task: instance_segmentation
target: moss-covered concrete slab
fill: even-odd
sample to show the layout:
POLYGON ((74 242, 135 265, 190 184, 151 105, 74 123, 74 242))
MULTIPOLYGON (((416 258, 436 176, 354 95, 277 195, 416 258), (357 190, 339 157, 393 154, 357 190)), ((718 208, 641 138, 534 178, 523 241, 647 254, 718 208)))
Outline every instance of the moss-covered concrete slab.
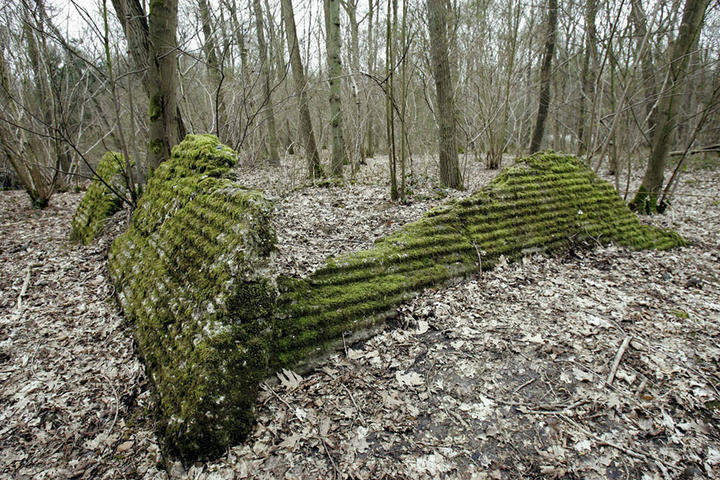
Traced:
POLYGON ((669 248, 685 244, 677 234, 641 224, 612 188, 571 155, 543 154, 522 159, 473 196, 438 207, 367 250, 333 258, 306 279, 274 278, 267 265, 276 240, 270 222, 272 206, 258 193, 240 188, 227 175, 236 155, 211 136, 189 136, 155 172, 134 215, 130 230, 116 240, 109 253, 110 271, 125 313, 136 323, 137 341, 158 399, 161 431, 171 451, 188 460, 216 456, 243 440, 252 427, 254 406, 259 383, 274 371, 284 368, 302 369, 344 342, 369 336, 399 304, 423 290, 492 266, 503 256, 513 261, 528 253, 560 251, 574 245, 616 244, 633 248, 669 248))
POLYGON ((271 364, 273 368, 298 367, 325 351, 343 344, 343 334, 361 337, 379 325, 394 308, 426 287, 438 285, 477 270, 490 268, 503 256, 511 261, 529 253, 558 251, 576 244, 614 244, 637 249, 666 249, 685 244, 678 234, 641 224, 624 203, 612 186, 598 177, 574 156, 555 154, 538 154, 519 161, 496 177, 488 186, 469 198, 447 204, 430 211, 420 220, 405 227, 368 250, 332 259, 305 280, 280 279, 280 313, 273 329, 271 364))
POLYGON ((272 205, 259 193, 241 188, 228 178, 229 169, 236 161, 236 153, 220 144, 214 136, 190 136, 173 149, 172 157, 155 171, 135 212, 130 229, 114 242, 109 252, 109 266, 123 310, 136 325, 136 338, 157 398, 161 433, 169 450, 184 459, 206 458, 222 454, 227 447, 243 440, 253 424, 253 413, 259 382, 266 376, 267 350, 264 338, 270 325, 276 290, 266 271, 268 259, 275 245, 275 235, 270 223, 272 205))
POLYGON ((121 209, 123 202, 122 198, 127 192, 127 186, 125 182, 125 158, 117 152, 107 152, 100 161, 96 169, 96 176, 102 179, 95 178, 91 183, 86 193, 81 201, 71 222, 71 229, 70 240, 87 245, 93 242, 102 229, 107 219, 121 209))

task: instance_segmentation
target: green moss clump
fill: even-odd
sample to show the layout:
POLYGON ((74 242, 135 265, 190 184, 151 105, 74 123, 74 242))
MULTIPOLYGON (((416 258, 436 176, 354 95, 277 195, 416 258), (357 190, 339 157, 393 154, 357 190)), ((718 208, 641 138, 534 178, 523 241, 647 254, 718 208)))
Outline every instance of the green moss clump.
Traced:
POLYGON ((641 185, 636 195, 630 203, 629 208, 633 211, 638 212, 642 214, 651 215, 664 212, 668 206, 664 202, 660 202, 657 195, 641 185))
POLYGON ((546 152, 521 159, 498 175, 487 187, 469 198, 443 205, 428 212, 423 218, 375 244, 371 249, 328 260, 324 266, 302 281, 282 280, 278 316, 273 331, 271 365, 273 369, 289 367, 298 368, 320 353, 342 344, 343 335, 377 327, 396 306, 427 287, 438 285, 478 270, 492 268, 502 256, 514 261, 529 253, 561 251, 575 245, 616 244, 636 249, 651 248, 664 249, 684 245, 683 239, 675 233, 643 225, 625 205, 612 186, 599 178, 576 157, 546 152))
POLYGON ((125 158, 117 152, 107 152, 100 161, 95 172, 102 180, 95 178, 81 201, 71 222, 72 229, 70 236, 71 240, 86 245, 90 244, 99 234, 108 218, 122 209, 123 199, 127 192, 125 165, 125 158), (108 186, 112 187, 114 193, 108 186))
POLYGON ((134 214, 131 228, 113 243, 109 252, 109 270, 125 313, 136 324, 136 338, 157 398, 161 433, 170 452, 185 460, 206 459, 223 454, 228 447, 243 440, 253 426, 255 402, 259 384, 267 374, 268 353, 266 338, 276 301, 276 287, 266 274, 269 258, 275 247, 275 235, 270 223, 273 205, 257 192, 241 188, 228 178, 230 167, 236 162, 237 154, 210 135, 189 135, 154 172, 134 214))

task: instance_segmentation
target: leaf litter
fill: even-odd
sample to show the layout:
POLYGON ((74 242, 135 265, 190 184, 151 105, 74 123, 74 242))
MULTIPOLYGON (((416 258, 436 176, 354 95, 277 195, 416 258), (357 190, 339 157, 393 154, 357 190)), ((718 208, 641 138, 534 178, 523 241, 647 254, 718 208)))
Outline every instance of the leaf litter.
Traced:
MULTIPOLYGON (((303 375, 287 370, 265 385, 258 403, 258 423, 247 443, 231 448, 222 459, 184 469, 179 463, 163 462, 152 422, 152 399, 132 341, 132 330, 114 304, 104 262, 106 247, 126 220, 118 213, 99 242, 86 248, 67 244, 69 221, 80 195, 58 194, 47 211, 33 211, 22 192, 0 192, 0 255, 3 265, 0 292, 0 478, 308 478, 451 478, 474 479, 548 478, 715 478, 720 475, 719 422, 720 300, 720 175, 716 172, 687 173, 669 214, 646 219, 659 226, 676 228, 692 246, 665 252, 633 252, 613 247, 572 250, 564 258, 528 257, 441 288, 429 289, 399 308, 389 328, 364 343, 346 346, 316 370, 303 375)), ((363 248, 451 196, 467 195, 434 189, 430 182, 417 182, 409 207, 386 202, 387 186, 376 184, 384 165, 381 159, 364 166, 356 183, 347 187, 304 187, 282 178, 271 183, 268 170, 239 170, 238 177, 250 186, 262 186, 278 200, 278 269, 289 275, 306 276, 329 255, 363 248)), ((471 173, 480 185, 493 175, 474 165, 471 173)))

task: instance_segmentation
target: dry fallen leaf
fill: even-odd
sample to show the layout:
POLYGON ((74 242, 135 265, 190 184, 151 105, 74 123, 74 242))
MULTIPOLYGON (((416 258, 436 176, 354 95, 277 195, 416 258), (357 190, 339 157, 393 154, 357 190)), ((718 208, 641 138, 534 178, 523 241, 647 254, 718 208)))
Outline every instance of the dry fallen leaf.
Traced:
POLYGON ((424 384, 424 380, 422 376, 416 372, 412 371, 410 372, 404 373, 404 371, 398 371, 395 375, 398 382, 401 386, 409 386, 416 387, 424 384))

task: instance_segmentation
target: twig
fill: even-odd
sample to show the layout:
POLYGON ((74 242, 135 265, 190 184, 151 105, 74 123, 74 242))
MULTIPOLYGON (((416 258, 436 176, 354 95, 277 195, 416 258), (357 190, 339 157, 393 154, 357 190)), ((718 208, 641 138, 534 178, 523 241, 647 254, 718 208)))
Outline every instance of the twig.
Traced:
POLYGON ((584 226, 584 228, 588 236, 595 241, 598 245, 598 246, 602 248, 603 246, 603 244, 599 240, 602 235, 601 233, 597 238, 590 234, 587 228, 587 226, 584 226))
POLYGON ((599 444, 614 448, 634 458, 647 461, 652 459, 656 462, 665 466, 666 468, 677 471, 679 468, 664 461, 656 455, 650 452, 646 454, 628 448, 616 443, 605 440, 586 429, 576 422, 563 414, 559 414, 558 416, 578 429, 586 435, 596 440, 599 444))
MULTIPOLYGON (((359 419, 363 426, 367 425, 366 424, 363 416, 361 410, 357 404, 352 394, 345 384, 343 382, 340 378, 340 383, 341 387, 345 390, 358 413, 359 419)), ((334 381, 336 378, 326 371, 324 370, 322 371, 334 381)))
POLYGON ((327 456, 336 474, 338 479, 342 479, 342 475, 334 461, 334 460, 331 455, 328 447, 324 438, 320 434, 320 439, 322 443, 327 456))
POLYGON ((279 400, 290 410, 292 410, 292 408, 288 402, 283 399, 266 383, 262 385, 269 391, 279 400))
POLYGON ((101 373, 102 377, 107 381, 107 383, 111 388, 113 392, 113 396, 115 397, 115 403, 114 416, 111 424, 107 431, 109 436, 113 429, 117 421, 118 416, 119 412, 119 404, 120 400, 116 389, 111 379, 107 377, 104 373, 101 373))
POLYGON ((534 378, 532 378, 515 389, 514 393, 516 394, 524 388, 529 385, 533 383, 536 379, 534 378))
POLYGON ((19 295, 17 301, 17 309, 20 310, 22 309, 22 299, 26 292, 30 281, 31 273, 31 267, 32 266, 28 265, 25 270, 25 278, 19 295))
POLYGON ((352 394, 345 384, 341 382, 340 384, 346 392, 351 400, 356 409, 357 410, 360 421, 364 427, 366 424, 364 418, 361 411, 356 402, 352 394))
POLYGON ((613 362, 612 367, 606 381, 607 385, 611 385, 614 380, 616 373, 622 358, 632 339, 632 336, 628 335, 624 339, 618 351, 617 352, 613 362))
POLYGON ((473 245, 476 251, 478 259, 478 265, 480 273, 482 273, 482 257, 481 252, 475 242, 472 242, 473 245))
POLYGON ((592 438, 602 444, 616 449, 634 458, 642 460, 648 460, 648 456, 613 442, 611 442, 604 440, 590 431, 586 429, 576 422, 563 414, 559 414, 558 416, 565 421, 569 423, 586 435, 592 438))

